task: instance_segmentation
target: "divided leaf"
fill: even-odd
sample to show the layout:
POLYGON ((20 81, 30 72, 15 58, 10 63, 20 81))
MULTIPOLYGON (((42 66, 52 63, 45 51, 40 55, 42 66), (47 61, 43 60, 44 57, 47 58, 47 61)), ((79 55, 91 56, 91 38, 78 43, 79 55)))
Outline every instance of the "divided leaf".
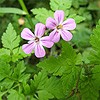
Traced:
POLYGON ((11 51, 18 46, 20 41, 20 37, 18 36, 17 35, 14 29, 13 28, 12 24, 10 23, 7 28, 6 32, 4 33, 3 34, 2 39, 2 43, 4 47, 10 49, 11 51))
POLYGON ((58 99, 63 97, 64 95, 63 91, 62 90, 62 86, 61 82, 59 78, 53 77, 48 78, 47 73, 44 71, 42 71, 38 73, 39 74, 34 76, 34 80, 32 80, 31 85, 33 87, 35 87, 36 92, 34 93, 38 93, 38 96, 39 100, 47 100, 51 99, 55 97, 58 98, 58 99))
POLYGON ((99 61, 100 57, 100 37, 99 39, 100 35, 100 20, 99 23, 93 31, 93 33, 90 38, 90 44, 92 45, 93 49, 90 54, 90 58, 89 56, 90 61, 94 64, 99 64, 100 66, 100 59, 99 61))
POLYGON ((50 57, 47 59, 46 59, 38 64, 37 66, 45 70, 49 73, 53 73, 55 75, 60 75, 60 76, 64 73, 69 73, 72 69, 74 66, 75 68, 76 60, 78 60, 75 52, 71 46, 67 43, 66 42, 62 42, 62 51, 61 55, 60 55, 57 57, 50 57))
POLYGON ((60 10, 64 10, 65 11, 70 8, 72 4, 72 0, 50 0, 50 6, 53 11, 55 11, 59 9, 60 10))
POLYGON ((70 18, 74 18, 76 23, 78 24, 79 23, 85 20, 85 17, 79 15, 73 14, 68 17, 70 18))
POLYGON ((23 94, 18 92, 19 91, 17 91, 13 89, 9 91, 10 94, 8 96, 8 100, 25 100, 25 98, 23 94))
POLYGON ((50 10, 48 10, 44 8, 37 8, 39 9, 36 8, 31 10, 33 14, 37 15, 34 17, 39 21, 45 24, 47 18, 49 17, 53 17, 53 12, 50 10), (41 12, 42 12, 42 13, 41 14, 41 12))

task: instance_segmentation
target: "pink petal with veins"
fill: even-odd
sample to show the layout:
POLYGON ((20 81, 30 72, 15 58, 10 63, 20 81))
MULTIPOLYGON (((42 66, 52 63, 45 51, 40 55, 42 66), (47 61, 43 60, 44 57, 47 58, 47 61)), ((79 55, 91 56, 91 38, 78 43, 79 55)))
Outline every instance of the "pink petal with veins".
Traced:
POLYGON ((72 30, 76 28, 76 24, 74 19, 70 18, 68 19, 62 23, 63 25, 63 29, 70 30, 72 30))
POLYGON ((21 37, 26 40, 30 40, 34 38, 34 34, 27 28, 26 29, 25 27, 21 33, 21 37))
POLYGON ((44 57, 46 53, 42 45, 38 44, 35 46, 35 56, 38 58, 44 57))
POLYGON ((54 17, 57 23, 57 24, 61 24, 63 22, 64 18, 64 11, 62 10, 56 10, 54 14, 54 17))
POLYGON ((45 25, 41 23, 37 23, 35 26, 35 36, 39 37, 38 38, 42 37, 45 31, 46 27, 45 25))
POLYGON ((29 43, 31 44, 24 44, 22 47, 23 51, 27 54, 30 54, 34 49, 34 45, 35 47, 34 43, 29 43))
POLYGON ((55 29, 56 25, 57 27, 56 22, 53 18, 49 17, 48 19, 47 17, 46 23, 46 27, 50 29, 55 29))
POLYGON ((51 48, 52 47, 54 43, 51 41, 49 36, 46 36, 41 38, 42 45, 48 48, 51 48))
POLYGON ((51 41, 55 42, 56 44, 60 39, 60 33, 55 30, 54 30, 50 33, 49 37, 50 36, 51 41))
POLYGON ((65 30, 62 30, 61 33, 61 37, 64 39, 62 40, 69 41, 72 39, 72 35, 69 31, 65 30))

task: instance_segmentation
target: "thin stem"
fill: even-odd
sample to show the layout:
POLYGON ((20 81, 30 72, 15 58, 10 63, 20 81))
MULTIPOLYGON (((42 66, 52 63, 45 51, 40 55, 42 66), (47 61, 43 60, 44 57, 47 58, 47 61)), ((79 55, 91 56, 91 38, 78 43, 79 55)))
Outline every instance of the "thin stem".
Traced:
POLYGON ((20 5, 21 5, 22 9, 28 14, 26 16, 29 23, 32 29, 33 29, 34 24, 33 23, 30 15, 27 9, 23 0, 18 0, 20 5))

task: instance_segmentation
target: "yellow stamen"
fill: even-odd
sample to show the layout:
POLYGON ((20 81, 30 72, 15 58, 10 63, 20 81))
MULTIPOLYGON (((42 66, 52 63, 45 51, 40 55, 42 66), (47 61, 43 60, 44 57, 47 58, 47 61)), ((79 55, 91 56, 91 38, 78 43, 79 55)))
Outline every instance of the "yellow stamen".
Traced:
POLYGON ((57 28, 58 29, 62 29, 64 27, 62 25, 58 25, 57 28))

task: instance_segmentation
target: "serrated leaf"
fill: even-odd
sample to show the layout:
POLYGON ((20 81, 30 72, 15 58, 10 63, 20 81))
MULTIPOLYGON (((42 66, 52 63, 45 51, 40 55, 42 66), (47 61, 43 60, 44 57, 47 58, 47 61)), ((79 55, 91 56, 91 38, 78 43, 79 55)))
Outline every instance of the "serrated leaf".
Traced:
POLYGON ((38 75, 36 75, 35 74, 34 79, 31 84, 32 86, 32 88, 33 86, 36 91, 37 94, 38 92, 38 96, 39 100, 49 100, 49 98, 54 98, 54 97, 58 98, 62 98, 64 95, 64 93, 60 91, 62 91, 62 89, 61 85, 62 85, 60 80, 55 77, 48 78, 47 75, 48 74, 44 71, 40 72, 39 71, 38 75), (44 96, 43 94, 48 94, 44 96))
POLYGON ((41 90, 37 92, 39 97, 39 100, 49 100, 53 98, 54 96, 45 90, 41 90), (45 96, 44 97, 44 95, 45 95, 45 96))
POLYGON ((14 71, 13 76, 17 78, 19 78, 21 74, 25 71, 26 67, 24 66, 24 62, 22 61, 18 63, 16 67, 15 69, 14 67, 14 71))
POLYGON ((50 57, 47 59, 39 63, 37 66, 47 71, 49 72, 47 73, 53 73, 55 75, 60 75, 60 76, 64 73, 69 73, 71 70, 75 65, 76 61, 76 56, 77 58, 75 51, 73 49, 68 43, 64 42, 62 44, 62 52, 60 56, 58 57, 50 57))
POLYGON ((34 86, 38 88, 36 89, 40 89, 44 87, 44 85, 48 78, 47 77, 47 73, 43 72, 42 73, 40 72, 39 71, 38 75, 34 75, 34 86))
POLYGON ((90 42, 89 44, 90 38, 90 34, 93 32, 88 28, 82 23, 82 24, 77 25, 77 30, 74 32, 72 42, 73 40, 73 42, 79 49, 81 47, 83 49, 90 46, 90 42))
POLYGON ((12 73, 10 65, 6 63, 6 62, 1 60, 0 63, 0 78, 1 80, 5 78, 10 76, 12 73), (2 77, 2 78, 1 79, 1 77, 2 77))
POLYGON ((100 64, 100 59, 99 61, 100 57, 100 37, 99 39, 100 35, 100 22, 93 31, 93 33, 90 38, 90 44, 91 44, 93 49, 91 51, 89 59, 91 62, 91 63, 96 64, 100 64))
POLYGON ((93 76, 94 77, 92 77, 94 81, 95 87, 95 88, 99 90, 100 88, 100 83, 99 85, 100 81, 100 65, 95 65, 93 69, 92 68, 93 76))
POLYGON ((25 95, 29 95, 30 93, 30 89, 31 89, 29 85, 25 83, 23 85, 25 95))
POLYGON ((12 89, 12 90, 9 91, 10 94, 9 94, 7 98, 9 99, 7 100, 25 100, 25 98, 23 94, 22 93, 18 93, 17 91, 12 89))
POLYGON ((72 4, 72 0, 50 0, 50 6, 53 11, 55 11, 59 9, 60 10, 64 10, 65 11, 70 8, 72 4))
POLYGON ((0 7, 0 13, 11 13, 15 14, 26 15, 27 13, 26 12, 22 10, 17 8, 13 8, 9 7, 10 8, 4 7, 0 7))
POLYGON ((98 25, 97 25, 95 29, 93 31, 94 34, 91 35, 90 42, 94 49, 96 50, 100 50, 100 37, 99 39, 100 35, 100 24, 98 25))
POLYGON ((52 17, 53 16, 53 12, 50 10, 48 10, 44 8, 37 8, 39 9, 36 8, 31 10, 33 14, 37 15, 34 17, 39 21, 45 24, 46 20, 48 17, 52 17), (42 13, 41 14, 41 12, 42 12, 42 13))
POLYGON ((18 36, 17 35, 14 29, 13 28, 12 24, 10 23, 7 28, 6 33, 3 33, 2 40, 3 46, 6 48, 10 49, 11 51, 18 46, 20 41, 20 37, 18 36))
POLYGON ((14 71, 12 75, 12 76, 14 79, 20 81, 18 82, 22 82, 26 83, 30 76, 30 74, 25 74, 24 72, 26 68, 23 61, 20 61, 14 69, 14 71))
POLYGON ((1 48, 0 51, 0 59, 6 62, 10 62, 11 61, 10 50, 3 48, 1 48))
POLYGON ((9 89, 13 86, 14 82, 11 78, 12 77, 7 77, 9 78, 5 78, 2 82, 1 80, 0 85, 1 86, 4 88, 9 89))
POLYGON ((80 91, 82 96, 82 100, 97 100, 97 99, 99 96, 99 92, 95 87, 95 85, 92 79, 88 79, 83 82, 81 82, 81 90, 80 91))
POLYGON ((73 14, 68 17, 70 18, 74 18, 76 23, 79 23, 85 20, 85 17, 79 15, 73 14))

